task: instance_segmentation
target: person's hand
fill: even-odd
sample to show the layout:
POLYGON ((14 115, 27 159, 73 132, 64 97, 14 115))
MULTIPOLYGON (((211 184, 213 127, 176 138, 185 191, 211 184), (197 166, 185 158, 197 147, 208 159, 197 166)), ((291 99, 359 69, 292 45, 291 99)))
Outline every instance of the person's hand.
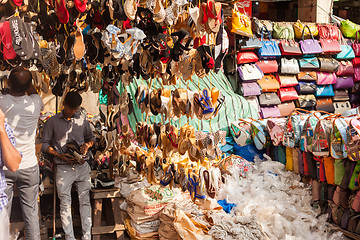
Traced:
POLYGON ((5 115, 0 108, 0 132, 6 132, 5 129, 5 115))
POLYGON ((71 163, 77 162, 75 158, 69 154, 67 153, 61 153, 63 154, 58 154, 57 157, 58 158, 66 162, 71 163))
POLYGON ((89 143, 85 143, 80 146, 80 151, 82 155, 86 155, 88 151, 91 146, 91 144, 89 143))

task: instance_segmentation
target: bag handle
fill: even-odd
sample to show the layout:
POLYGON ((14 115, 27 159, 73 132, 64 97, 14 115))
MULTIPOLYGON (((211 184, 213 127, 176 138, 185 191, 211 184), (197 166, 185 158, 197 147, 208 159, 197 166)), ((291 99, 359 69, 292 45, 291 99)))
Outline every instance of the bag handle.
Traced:
POLYGON ((304 25, 302 33, 302 40, 304 40, 305 29, 306 27, 309 31, 311 37, 314 42, 315 40, 309 26, 308 25, 304 25))
POLYGON ((272 39, 271 35, 266 26, 264 24, 263 27, 261 29, 261 41, 263 41, 263 37, 264 33, 263 30, 265 29, 266 30, 269 37, 270 42, 272 39))

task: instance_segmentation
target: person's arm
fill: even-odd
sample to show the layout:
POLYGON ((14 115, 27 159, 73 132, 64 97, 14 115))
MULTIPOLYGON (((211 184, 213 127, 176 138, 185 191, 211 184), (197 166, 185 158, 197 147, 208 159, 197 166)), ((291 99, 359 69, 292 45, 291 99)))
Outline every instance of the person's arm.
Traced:
POLYGON ((51 143, 53 136, 53 132, 54 128, 53 125, 53 121, 51 121, 50 119, 45 123, 43 132, 42 145, 41 150, 50 154, 57 158, 70 163, 74 162, 75 160, 70 154, 64 153, 60 153, 55 150, 51 145, 51 143))
POLYGON ((84 121, 85 129, 84 135, 85 143, 80 146, 80 150, 83 155, 87 154, 88 150, 95 144, 96 140, 94 135, 91 129, 90 124, 88 120, 86 120, 84 121))
POLYGON ((8 170, 15 172, 19 167, 19 165, 22 159, 21 155, 15 147, 16 142, 15 138, 12 134, 12 131, 9 125, 5 126, 5 117, 4 113, 0 110, 0 139, 2 155, 2 160, 4 167, 5 165, 8 170))

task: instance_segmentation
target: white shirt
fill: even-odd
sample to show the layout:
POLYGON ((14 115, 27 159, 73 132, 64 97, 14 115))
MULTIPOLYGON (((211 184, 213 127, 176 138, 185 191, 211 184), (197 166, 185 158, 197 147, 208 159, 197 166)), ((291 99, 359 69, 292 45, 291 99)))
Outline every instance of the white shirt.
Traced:
POLYGON ((20 96, 16 97, 9 94, 4 95, 0 94, 0 109, 4 112, 5 116, 5 122, 9 124, 13 128, 14 137, 16 138, 17 144, 16 148, 22 155, 22 160, 19 166, 19 169, 23 169, 35 166, 38 163, 35 151, 35 140, 38 121, 40 114, 44 107, 44 105, 40 96, 36 94, 20 96))

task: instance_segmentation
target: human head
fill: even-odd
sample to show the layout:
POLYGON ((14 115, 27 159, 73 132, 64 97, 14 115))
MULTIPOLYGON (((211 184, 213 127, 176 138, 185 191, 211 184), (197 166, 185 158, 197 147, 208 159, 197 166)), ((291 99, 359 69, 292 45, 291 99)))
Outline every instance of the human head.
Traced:
POLYGON ((12 70, 9 76, 9 80, 10 90, 15 93, 21 94, 25 94, 25 93, 29 88, 31 84, 32 80, 32 76, 30 71, 26 69, 21 66, 18 66, 13 69, 12 70))
POLYGON ((64 116, 68 118, 73 117, 76 112, 80 106, 82 102, 82 98, 78 92, 68 92, 65 97, 64 102, 64 107, 63 112, 64 116))

